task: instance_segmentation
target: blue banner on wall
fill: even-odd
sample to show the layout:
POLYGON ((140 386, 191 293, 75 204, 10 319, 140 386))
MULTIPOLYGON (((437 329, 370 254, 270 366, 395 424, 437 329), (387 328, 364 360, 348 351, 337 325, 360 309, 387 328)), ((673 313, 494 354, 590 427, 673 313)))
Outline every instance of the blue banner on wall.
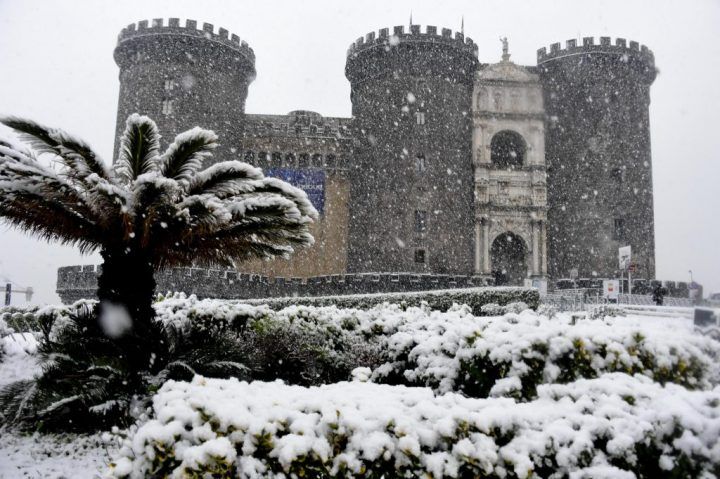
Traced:
POLYGON ((323 170, 311 169, 270 168, 265 171, 266 176, 278 178, 291 184, 305 191, 309 199, 313 205, 321 215, 324 211, 325 189, 325 173, 323 170))

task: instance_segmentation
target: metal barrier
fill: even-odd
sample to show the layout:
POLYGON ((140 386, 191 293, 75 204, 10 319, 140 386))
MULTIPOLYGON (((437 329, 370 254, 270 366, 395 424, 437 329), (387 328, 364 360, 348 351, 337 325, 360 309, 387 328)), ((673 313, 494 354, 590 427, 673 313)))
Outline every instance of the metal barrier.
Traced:
MULTIPOLYGON (((652 299, 651 295, 620 294, 617 302, 611 302, 607 298, 603 297, 597 289, 570 289, 552 292, 541 298, 541 303, 552 306, 562 311, 587 311, 602 305, 616 305, 621 307, 630 306, 642 306, 657 307, 652 299)), ((664 297, 664 305, 658 308, 691 308, 694 306, 692 300, 686 298, 664 297)))

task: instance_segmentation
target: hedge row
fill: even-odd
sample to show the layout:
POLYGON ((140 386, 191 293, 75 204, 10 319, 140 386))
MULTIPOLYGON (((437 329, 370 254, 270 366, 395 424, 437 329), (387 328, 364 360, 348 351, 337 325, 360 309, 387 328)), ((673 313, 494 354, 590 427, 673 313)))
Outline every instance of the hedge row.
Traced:
POLYGON ((151 418, 127 439, 111 467, 112 478, 192 477, 284 478, 291 477, 335 478, 358 477, 391 479, 412 477, 495 478, 569 477, 586 478, 665 477, 711 477, 720 473, 720 386, 711 391, 689 391, 677 385, 661 386, 644 377, 613 374, 598 379, 582 380, 566 385, 547 385, 538 389, 539 397, 531 403, 519 403, 509 398, 473 399, 450 393, 435 397, 430 389, 353 382, 306 388, 275 383, 252 383, 196 377, 191 383, 168 381, 154 398, 151 418))
POLYGON ((656 324, 649 318, 641 326, 626 317, 608 317, 603 320, 577 319, 566 313, 552 318, 527 310, 519 314, 510 313, 497 317, 476 317, 461 308, 447 313, 428 312, 403 323, 385 341, 386 362, 371 374, 374 381, 395 384, 430 387, 440 392, 461 392, 472 397, 507 396, 525 400, 534 398, 539 384, 570 382, 580 378, 594 378, 609 372, 641 374, 661 383, 672 382, 694 389, 707 388, 717 383, 720 375, 720 343, 704 336, 695 334, 689 325, 656 324))
POLYGON ((242 300, 242 303, 253 305, 267 305, 274 310, 280 310, 290 306, 335 306, 339 308, 358 309, 368 309, 384 303, 398 304, 404 307, 419 306, 426 302, 430 309, 441 311, 446 311, 454 304, 467 304, 475 315, 485 314, 481 307, 490 304, 505 305, 517 302, 522 302, 532 309, 537 309, 540 301, 538 290, 533 288, 509 287, 482 287, 477 288, 453 289, 428 291, 331 296, 307 297, 294 297, 271 299, 242 300))
MULTIPOLYGON (((718 381, 720 374, 720 343, 669 321, 656 322, 649 319, 640 324, 625 317, 608 317, 602 320, 573 318, 571 314, 559 314, 551 318, 529 310, 497 316, 474 316, 468 306, 454 306, 445 312, 431 310, 429 306, 403 308, 399 305, 384 304, 370 309, 343 309, 333 306, 324 307, 292 306, 276 312, 267 305, 253 306, 220 300, 200 300, 175 296, 156 305, 160 320, 182 330, 191 328, 207 330, 207 334, 218 335, 228 330, 240 331, 272 328, 296 332, 297 338, 311 338, 324 357, 335 358, 347 366, 372 368, 371 378, 376 382, 430 387, 440 392, 461 392, 471 397, 509 396, 525 400, 534 398, 537 385, 549 383, 566 383, 579 378, 592 378, 608 372, 640 373, 662 383, 674 382, 692 389, 705 388, 718 381), (365 344, 377 354, 359 356, 356 344, 365 344)), ((512 303, 504 307, 486 305, 482 307, 486 311, 503 309, 522 310, 522 303, 512 303)))

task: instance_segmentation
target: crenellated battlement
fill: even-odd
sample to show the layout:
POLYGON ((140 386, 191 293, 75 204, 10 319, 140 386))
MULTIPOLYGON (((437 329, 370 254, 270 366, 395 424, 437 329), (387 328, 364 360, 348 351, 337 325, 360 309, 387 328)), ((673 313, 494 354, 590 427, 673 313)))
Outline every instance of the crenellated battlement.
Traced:
POLYGON ((641 45, 635 41, 628 41, 623 38, 616 38, 614 44, 611 37, 599 37, 598 43, 594 37, 583 37, 581 44, 577 39, 570 39, 565 42, 565 49, 559 42, 551 44, 549 48, 544 47, 537 50, 537 61, 538 65, 553 60, 569 56, 580 54, 596 53, 605 54, 623 54, 632 56, 637 58, 647 65, 654 68, 654 54, 647 46, 641 45))
MULTIPOLYGON (((490 285, 486 279, 478 276, 401 273, 367 273, 318 276, 307 278, 298 278, 268 277, 263 275, 242 273, 232 270, 196 268, 174 268, 155 273, 158 292, 183 292, 187 294, 194 294, 201 298, 244 299, 255 298, 273 298, 297 296, 317 296, 417 291, 474 287, 490 285)), ((95 297, 97 288, 97 278, 101 272, 101 266, 85 265, 58 268, 57 291, 65 305, 79 299, 95 297)))
POLYGON ((118 36, 118 47, 121 47, 124 43, 142 38, 162 35, 175 36, 183 36, 208 40, 229 47, 243 55, 254 64, 255 58, 254 52, 248 43, 235 34, 230 34, 228 30, 224 28, 215 29, 214 25, 209 23, 203 23, 201 28, 196 20, 186 20, 185 25, 181 25, 180 18, 174 18, 166 19, 158 18, 150 20, 143 20, 129 25, 122 30, 118 36))
POLYGON ((443 28, 438 32, 438 27, 427 25, 423 33, 421 25, 410 25, 410 31, 406 32, 404 26, 396 26, 392 28, 383 28, 377 32, 371 32, 359 38, 351 44, 347 52, 348 56, 356 55, 360 52, 376 48, 389 48, 404 42, 438 44, 444 44, 472 54, 477 58, 478 46, 469 37, 465 37, 463 33, 459 32, 453 33, 449 28, 443 28))

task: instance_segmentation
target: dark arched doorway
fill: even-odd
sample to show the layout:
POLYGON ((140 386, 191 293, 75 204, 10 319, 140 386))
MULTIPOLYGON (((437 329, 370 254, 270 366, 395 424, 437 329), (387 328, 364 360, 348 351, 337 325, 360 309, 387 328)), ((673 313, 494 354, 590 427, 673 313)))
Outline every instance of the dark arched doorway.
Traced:
POLYGON ((510 169, 520 167, 524 164, 527 148, 526 143, 522 136, 514 131, 506 130, 499 132, 492 137, 491 144, 491 162, 497 167, 510 169))
POLYGON ((527 248, 524 240, 514 233, 506 232, 497 236, 492 245, 490 254, 491 254, 492 273, 495 278, 496 285, 522 285, 528 271, 526 260, 527 256, 527 248))

